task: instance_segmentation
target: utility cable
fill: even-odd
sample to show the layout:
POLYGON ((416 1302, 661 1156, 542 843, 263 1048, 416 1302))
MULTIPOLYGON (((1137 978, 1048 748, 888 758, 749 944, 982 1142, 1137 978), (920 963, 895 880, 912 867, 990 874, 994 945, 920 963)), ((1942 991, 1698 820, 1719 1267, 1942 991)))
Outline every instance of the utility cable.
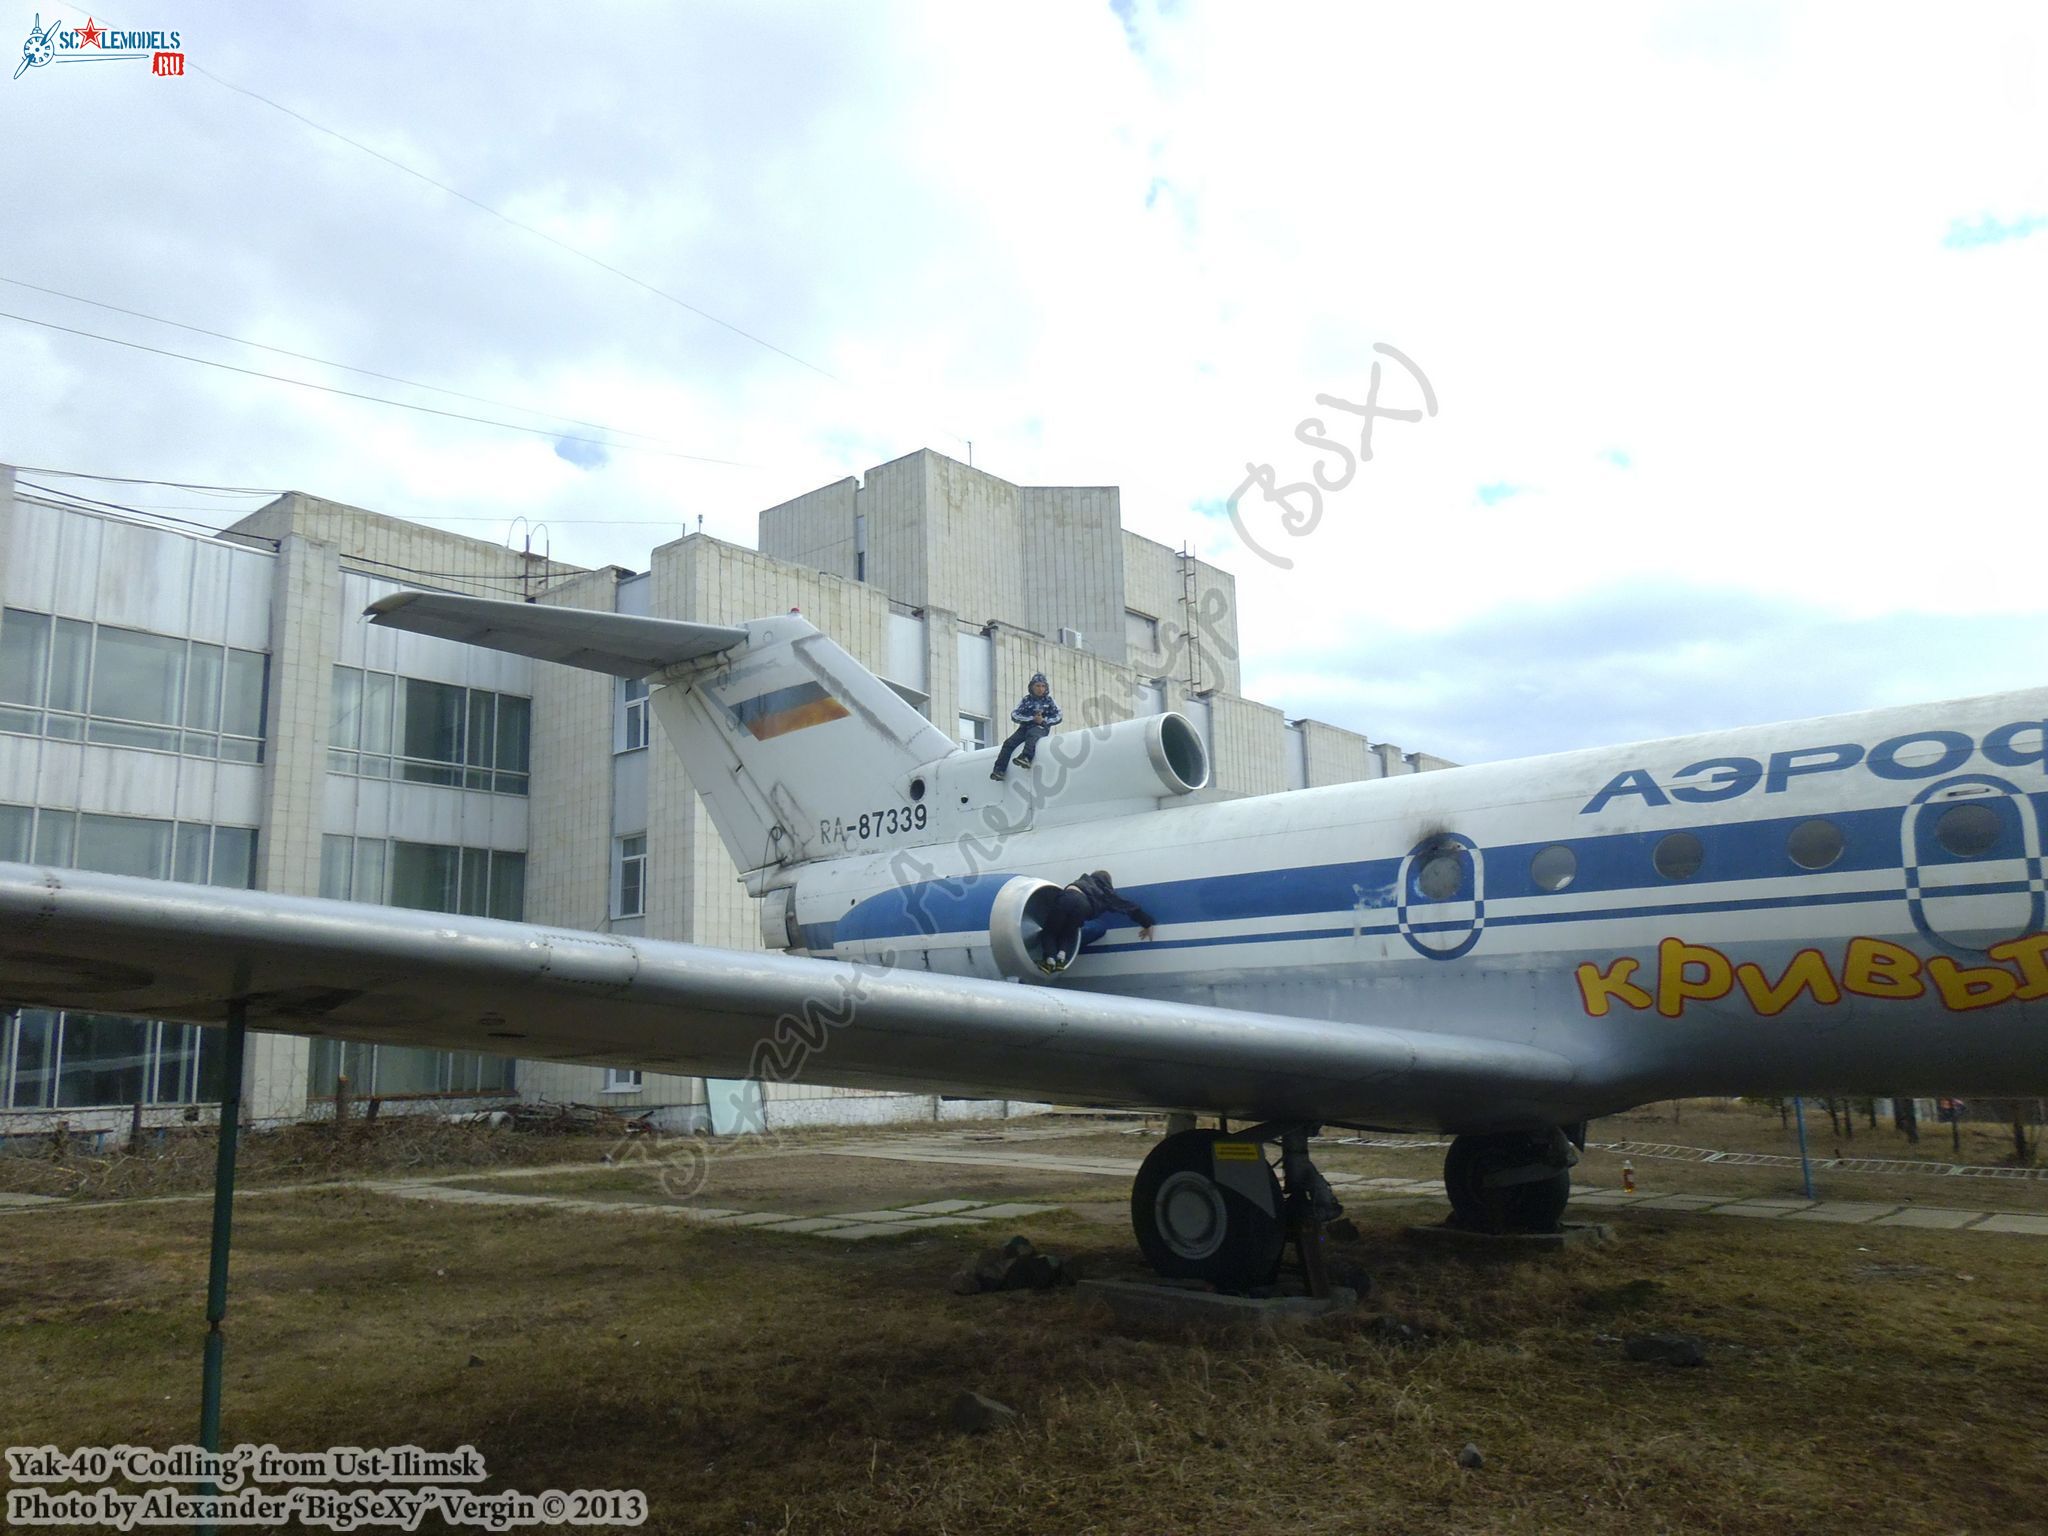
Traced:
POLYGON ((234 365, 0 310, 0 318, 247 376, 417 412, 544 437, 556 442, 573 441, 607 449, 619 448, 671 458, 727 467, 758 469, 761 465, 626 443, 617 443, 408 402, 234 365))

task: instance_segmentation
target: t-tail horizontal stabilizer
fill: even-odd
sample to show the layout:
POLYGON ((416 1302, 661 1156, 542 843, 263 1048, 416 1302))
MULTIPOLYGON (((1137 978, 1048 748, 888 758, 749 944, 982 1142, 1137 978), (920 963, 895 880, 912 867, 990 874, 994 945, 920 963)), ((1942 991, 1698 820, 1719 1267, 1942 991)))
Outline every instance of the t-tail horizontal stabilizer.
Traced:
POLYGON ((427 592, 399 592, 371 604, 365 614, 377 624, 634 679, 652 676, 671 666, 719 654, 743 643, 747 633, 739 628, 672 621, 639 616, 427 592))
POLYGON ((919 771, 958 749, 899 694, 798 614, 725 627, 445 594, 400 593, 372 605, 367 615, 377 623, 621 676, 649 678, 651 706, 740 870, 749 872, 848 853, 833 831, 866 815, 895 813, 910 826, 922 797, 919 771))

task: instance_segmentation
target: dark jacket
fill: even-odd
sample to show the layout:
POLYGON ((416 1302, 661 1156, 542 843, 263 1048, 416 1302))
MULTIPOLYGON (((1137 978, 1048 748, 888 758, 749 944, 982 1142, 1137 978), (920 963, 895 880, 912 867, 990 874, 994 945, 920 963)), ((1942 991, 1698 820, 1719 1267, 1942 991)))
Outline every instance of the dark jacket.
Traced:
MULTIPOLYGON (((1049 685, 1045 696, 1034 696, 1028 690, 1021 702, 1011 713, 1012 721, 1021 724, 1034 722, 1049 728, 1061 723, 1062 713, 1050 694, 1049 685)), ((1048 682, 1043 673, 1035 673, 1030 681, 1034 685, 1048 682)))
POLYGON ((1144 909, 1121 895, 1104 872, 1098 871, 1083 874, 1069 884, 1087 898, 1093 908, 1090 918, 1099 917, 1109 912, 1122 913, 1142 928, 1154 927, 1156 919, 1144 909))

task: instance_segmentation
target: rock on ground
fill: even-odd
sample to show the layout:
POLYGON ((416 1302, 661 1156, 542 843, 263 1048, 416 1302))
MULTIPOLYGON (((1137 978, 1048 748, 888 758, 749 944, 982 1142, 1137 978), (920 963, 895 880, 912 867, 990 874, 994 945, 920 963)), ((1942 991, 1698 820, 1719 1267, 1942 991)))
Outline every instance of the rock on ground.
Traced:
POLYGON ((1074 1283, 1077 1277, 1075 1266, 1059 1257, 1038 1252, 1027 1238, 1015 1236, 999 1247, 986 1250, 974 1262, 954 1276, 950 1287, 956 1294, 971 1295, 986 1291, 1013 1290, 1045 1290, 1074 1283))
POLYGON ((963 1390, 953 1399, 949 1409, 949 1419, 955 1429, 963 1433, 983 1433, 1015 1423, 1019 1417, 1016 1410, 976 1392, 963 1390))

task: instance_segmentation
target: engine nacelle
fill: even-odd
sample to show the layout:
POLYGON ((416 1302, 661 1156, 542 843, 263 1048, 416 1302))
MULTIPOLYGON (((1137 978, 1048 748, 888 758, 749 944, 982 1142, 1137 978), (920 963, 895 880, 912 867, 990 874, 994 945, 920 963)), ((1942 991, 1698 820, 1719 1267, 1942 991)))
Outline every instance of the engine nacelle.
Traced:
POLYGON ((1041 982, 1065 967, 1048 968, 1043 959, 1043 932, 1062 887, 1031 876, 993 874, 927 881, 878 893, 847 911, 834 925, 831 957, 851 961, 884 962, 953 975, 1041 982))
MULTIPOLYGON (((1152 808, 1163 800, 1190 794, 1208 785, 1210 768, 1200 731, 1183 715, 1169 712, 1107 725, 1057 730, 1038 745, 1033 766, 1012 763, 1008 776, 1031 803, 1031 818, 1040 825, 1152 808)), ((918 772, 933 781, 939 806, 986 802, 994 751, 985 750, 953 756, 918 772)))

